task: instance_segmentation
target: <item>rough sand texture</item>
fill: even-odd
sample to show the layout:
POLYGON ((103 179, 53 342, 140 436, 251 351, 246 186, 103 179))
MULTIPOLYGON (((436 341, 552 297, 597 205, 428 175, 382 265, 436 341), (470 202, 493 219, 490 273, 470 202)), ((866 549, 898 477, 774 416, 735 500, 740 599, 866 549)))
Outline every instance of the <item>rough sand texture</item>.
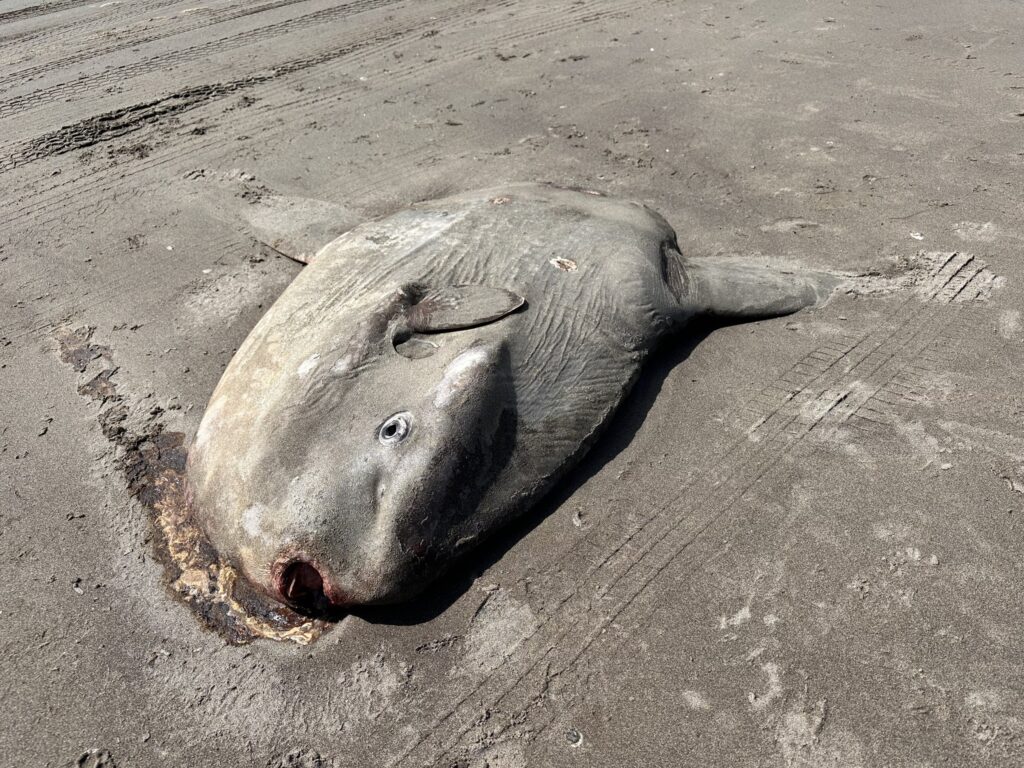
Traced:
POLYGON ((859 766, 1020 765, 1024 760, 1024 589, 1023 227, 1024 25, 1016 2, 736 2, 281 0, 271 2, 12 0, 0 12, 0 645, 0 762, 5 765, 162 766, 859 766), (148 510, 128 491, 139 456, 174 452, 158 431, 191 433, 231 352, 300 266, 257 249, 238 224, 198 205, 211 178, 238 184, 237 205, 270 192, 331 201, 361 220, 446 192, 523 179, 578 185, 646 201, 676 225, 684 253, 780 257, 823 268, 887 273, 924 250, 936 268, 915 288, 889 296, 846 296, 795 317, 716 330, 660 355, 601 445, 546 506, 412 610, 347 618, 310 646, 265 640, 230 646, 171 595, 148 510))

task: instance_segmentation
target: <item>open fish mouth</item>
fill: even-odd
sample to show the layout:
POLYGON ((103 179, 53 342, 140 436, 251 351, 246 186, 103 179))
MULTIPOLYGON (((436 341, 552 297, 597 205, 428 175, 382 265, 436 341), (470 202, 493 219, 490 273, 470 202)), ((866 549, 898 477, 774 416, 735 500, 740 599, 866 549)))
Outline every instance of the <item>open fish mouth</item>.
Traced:
POLYGON ((313 619, 335 620, 347 615, 354 606, 373 603, 375 594, 371 584, 350 576, 344 581, 338 578, 329 567, 304 552, 293 551, 283 552, 270 569, 270 583, 262 588, 264 594, 300 615, 313 619))
POLYGON ((330 611, 335 606, 327 593, 323 576, 314 563, 300 559, 293 559, 276 568, 275 585, 280 598, 286 603, 305 613, 316 615, 321 615, 330 611))

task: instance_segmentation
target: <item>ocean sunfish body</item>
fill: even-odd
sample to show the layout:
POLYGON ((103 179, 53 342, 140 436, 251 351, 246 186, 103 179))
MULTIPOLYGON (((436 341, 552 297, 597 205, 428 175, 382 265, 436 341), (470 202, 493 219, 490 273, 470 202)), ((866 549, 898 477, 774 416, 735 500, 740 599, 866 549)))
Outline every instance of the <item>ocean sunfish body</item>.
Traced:
POLYGON ((745 319, 786 314, 823 301, 838 281, 820 273, 792 273, 726 260, 684 258, 665 219, 641 204, 547 186, 524 184, 473 192, 423 204, 353 229, 323 246, 254 328, 230 363, 213 394, 188 456, 192 508, 214 547, 270 596, 309 611, 400 601, 422 591, 452 561, 525 511, 583 456, 629 391, 649 350, 700 314, 745 319))

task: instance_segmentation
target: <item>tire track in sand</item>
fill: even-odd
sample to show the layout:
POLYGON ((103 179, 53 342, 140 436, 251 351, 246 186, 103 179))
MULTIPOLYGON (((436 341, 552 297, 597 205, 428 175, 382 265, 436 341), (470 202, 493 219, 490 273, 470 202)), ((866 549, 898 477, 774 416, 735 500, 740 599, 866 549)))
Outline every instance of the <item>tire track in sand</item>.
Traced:
MULTIPOLYGON (((178 169, 178 175, 200 163, 202 150, 220 146, 222 139, 208 137, 182 146, 180 143, 164 154, 154 156, 123 170, 110 184, 110 169, 100 169, 86 177, 59 183, 36 194, 19 209, 11 210, 7 220, 0 228, 0 233, 8 233, 21 229, 41 230, 51 223, 70 215, 80 218, 93 218, 111 198, 123 194, 129 195, 140 186, 135 180, 140 173, 165 169, 185 155, 188 161, 178 169), (68 198, 83 201, 77 208, 68 206, 68 198), (40 212, 50 215, 38 217, 40 212)), ((550 10, 544 7, 526 18, 546 21, 490 39, 474 38, 473 42, 438 60, 437 64, 448 64, 492 50, 497 46, 542 36, 596 21, 616 12, 614 6, 608 11, 594 10, 592 3, 555 14, 556 21, 552 24, 550 10)), ((143 274, 136 273, 107 283, 103 291, 93 293, 89 301, 81 304, 71 291, 68 299, 50 308, 50 314, 66 314, 74 308, 78 311, 114 301, 138 279, 160 280, 162 270, 173 271, 175 266, 156 263, 143 274)), ((373 190, 395 184, 405 177, 412 166, 434 148, 420 146, 392 157, 387 173, 376 172, 366 177, 364 186, 350 188, 354 200, 373 190)), ((300 106, 310 109, 326 99, 336 104, 336 91, 346 96, 363 90, 357 85, 348 84, 323 91, 311 98, 297 99, 281 107, 292 111, 298 121, 302 114, 293 112, 300 106)), ((392 72, 389 76, 391 83, 398 83, 423 74, 423 63, 414 62, 392 72)), ((39 321, 21 335, 43 333, 49 326, 49 321, 39 321)), ((476 20, 478 2, 464 8, 463 19, 476 20)), ((287 126, 263 135, 288 131, 287 126)))
MULTIPOLYGON (((178 65, 195 62, 206 55, 217 54, 273 39, 281 35, 342 20, 354 14, 393 5, 405 0, 352 0, 348 2, 300 16, 180 49, 170 51, 128 63, 109 67, 99 72, 13 96, 0 100, 0 119, 7 118, 28 110, 34 110, 56 101, 68 102, 83 94, 88 95, 101 93, 103 87, 116 84, 120 86, 127 80, 142 75, 168 70, 178 65)), ((305 56, 262 69, 289 73, 308 66, 307 61, 328 60, 333 51, 329 50, 317 56, 305 56)))
MULTIPOLYGON (((58 17, 52 25, 5 34, 0 33, 0 47, 3 51, 3 62, 10 66, 30 60, 44 51, 59 48, 76 41, 82 44, 91 37, 102 36, 106 30, 116 30, 115 23, 123 17, 137 16, 148 11, 180 3, 182 0, 142 0, 128 4, 122 3, 99 4, 89 0, 80 4, 87 7, 93 12, 92 16, 67 20, 58 17), (53 44, 48 44, 49 38, 58 38, 53 44), (38 41, 36 45, 30 47, 25 44, 38 41), (16 56, 8 59, 12 53, 16 56)), ((79 4, 61 9, 69 10, 79 4)))
MULTIPOLYGON (((165 152, 158 151, 126 168, 99 168, 78 177, 59 182, 39 191, 8 202, 6 220, 0 224, 0 233, 10 233, 19 229, 42 226, 60 217, 79 215, 95 205, 91 199, 99 196, 117 194, 119 187, 125 187, 125 193, 138 186, 131 181, 140 174, 164 168, 185 156, 189 167, 180 166, 179 174, 209 158, 202 154, 223 144, 223 137, 199 136, 177 142, 165 152), (35 218, 39 212, 50 210, 58 200, 64 206, 62 214, 53 213, 51 219, 35 218), (68 205, 68 198, 86 198, 90 200, 77 208, 68 205)), ((591 23, 614 14, 615 10, 593 10, 595 3, 573 6, 577 13, 564 11, 555 15, 562 19, 554 23, 539 23, 520 31, 480 40, 439 57, 428 66, 421 62, 413 62, 390 70, 388 76, 391 87, 414 78, 422 78, 425 70, 438 68, 485 52, 497 46, 539 37, 583 24, 591 23)), ((293 99, 279 107, 270 107, 263 113, 252 115, 251 122, 243 122, 247 116, 241 115, 238 131, 254 130, 261 123, 267 122, 267 112, 287 109, 291 125, 317 113, 312 109, 321 102, 330 101, 334 109, 338 103, 346 103, 365 92, 365 87, 357 82, 345 81, 293 99)), ((377 47, 357 51, 350 57, 331 63, 337 66, 350 66, 375 56, 383 56, 405 43, 409 34, 422 34, 423 24, 418 23, 404 35, 391 30, 377 47)), ((435 21, 431 26, 462 20, 474 21, 478 19, 477 8, 494 5, 482 1, 464 4, 459 12, 435 21)), ((268 98, 270 92, 292 91, 291 85, 271 80, 259 94, 261 99, 268 98)), ((264 138, 282 135, 291 129, 287 125, 261 131, 264 138)), ((552 14, 543 8, 529 18, 544 18, 552 14)), ((402 178, 406 167, 396 169, 388 178, 402 178)))
MULTIPOLYGON (((191 23, 178 24, 156 33, 146 34, 148 28, 144 25, 135 31, 134 36, 120 39, 114 44, 103 46, 87 37, 81 43, 81 48, 73 53, 66 53, 72 42, 62 37, 60 52, 64 56, 0 75, 0 86, 8 85, 7 89, 28 79, 40 77, 48 73, 135 47, 220 24, 305 2, 309 0, 274 0, 260 5, 218 9, 202 14, 181 15, 170 23, 180 20, 191 23)), ((30 57, 37 62, 40 56, 36 53, 30 57)), ((104 37, 113 30, 106 28, 104 37)))

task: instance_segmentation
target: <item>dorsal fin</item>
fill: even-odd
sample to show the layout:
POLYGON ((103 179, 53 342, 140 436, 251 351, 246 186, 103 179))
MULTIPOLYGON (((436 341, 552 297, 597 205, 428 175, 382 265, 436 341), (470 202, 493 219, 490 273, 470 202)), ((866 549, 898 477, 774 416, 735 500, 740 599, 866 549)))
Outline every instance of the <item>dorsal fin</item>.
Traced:
POLYGON ((301 196, 278 194, 253 175, 236 169, 228 172, 215 172, 200 169, 185 176, 190 183, 183 187, 183 197, 191 198, 217 219, 231 223, 265 247, 306 265, 323 246, 361 223, 366 218, 339 204, 301 196))
POLYGON ((358 223, 358 217, 341 205, 308 198, 288 197, 270 194, 263 197, 253 203, 240 207, 239 213, 248 225, 253 236, 258 242, 291 259, 307 265, 320 248, 349 230, 358 223))

